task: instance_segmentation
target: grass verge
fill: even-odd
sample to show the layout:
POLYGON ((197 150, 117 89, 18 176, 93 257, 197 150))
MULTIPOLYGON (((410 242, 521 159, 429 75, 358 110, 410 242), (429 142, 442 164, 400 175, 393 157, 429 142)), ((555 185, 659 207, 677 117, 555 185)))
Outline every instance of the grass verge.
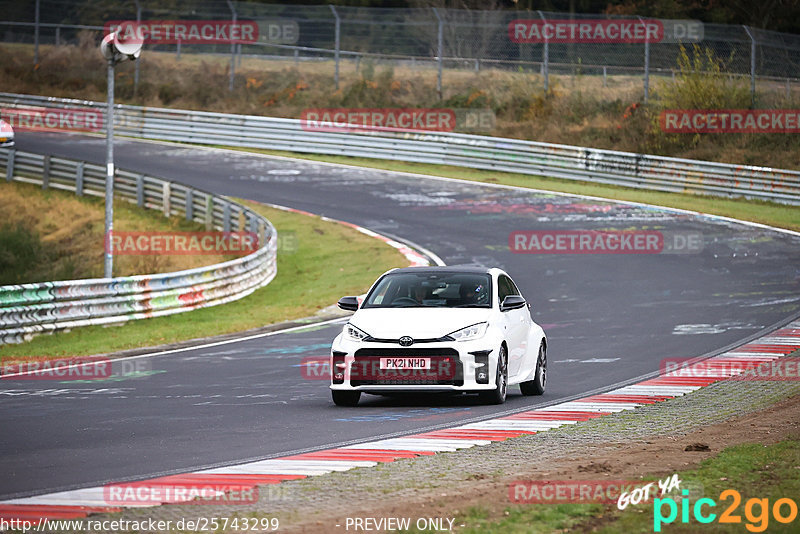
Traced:
POLYGON ((304 154, 284 151, 229 147, 218 147, 234 150, 286 157, 380 169, 397 172, 407 172, 496 184, 599 197, 614 200, 637 202, 688 210, 745 220, 800 232, 800 211, 797 207, 756 200, 732 199, 700 195, 638 190, 624 187, 512 173, 482 170, 442 165, 403 162, 343 156, 304 154))
MULTIPOLYGON (((8 183, 3 180, 0 184, 0 203, 3 219, 0 223, 0 285, 103 277, 104 227, 104 200, 94 197, 78 197, 71 193, 54 189, 42 190, 39 186, 16 182, 8 183)), ((171 272, 214 264, 232 259, 237 256, 217 254, 213 255, 119 255, 114 258, 114 275, 127 276, 136 274, 171 272)), ((182 217, 165 217, 158 211, 141 209, 127 201, 116 201, 114 207, 115 230, 133 232, 204 231, 203 225, 187 221, 182 217)))
POLYGON ((267 286, 240 300, 224 305, 224 313, 217 306, 172 316, 134 321, 125 324, 124 328, 94 326, 37 337, 26 344, 0 346, 0 360, 88 355, 175 342, 240 331, 310 315, 334 303, 343 295, 363 292, 381 273, 393 267, 405 266, 407 262, 400 253, 377 240, 345 226, 308 216, 271 208, 253 202, 241 201, 269 219, 283 236, 293 236, 294 250, 278 250, 278 276, 267 286))
MULTIPOLYGON (((777 500, 789 498, 797 505, 797 497, 800 493, 800 441, 786 440, 770 445, 754 443, 738 445, 724 449, 721 453, 702 462, 699 468, 678 473, 682 488, 690 487, 687 504, 688 516, 683 522, 681 496, 675 495, 677 515, 669 524, 660 522, 660 531, 674 533, 715 532, 797 532, 798 524, 797 513, 790 523, 781 523, 775 518, 774 507, 777 500), (698 521, 694 514, 695 504, 699 498, 711 499, 716 505, 703 504, 702 512, 705 517, 715 514, 714 520, 705 524, 698 521), (720 495, 727 489, 737 490, 742 500, 736 504, 734 496, 720 495), (730 507, 732 523, 720 523, 721 514, 730 507)), ((542 504, 517 506, 506 508, 501 519, 489 519, 486 510, 472 509, 456 519, 456 524, 469 524, 467 528, 458 529, 460 533, 587 532, 596 532, 604 534, 654 532, 654 502, 652 498, 649 503, 630 506, 620 512, 615 505, 583 504, 542 504)), ((783 517, 791 516, 790 504, 784 502, 779 511, 783 517)), ((666 504, 660 507, 661 516, 668 518, 670 509, 666 504)))

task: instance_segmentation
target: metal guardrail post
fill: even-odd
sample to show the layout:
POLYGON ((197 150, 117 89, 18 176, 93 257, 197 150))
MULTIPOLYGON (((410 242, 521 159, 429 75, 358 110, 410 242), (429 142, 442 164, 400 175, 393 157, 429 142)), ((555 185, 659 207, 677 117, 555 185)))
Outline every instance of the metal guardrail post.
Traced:
POLYGON ((335 72, 334 77, 336 90, 339 90, 340 85, 339 84, 340 52, 340 18, 337 11, 333 5, 328 5, 333 14, 335 18, 335 53, 334 51, 335 59, 335 72))
MULTIPOLYGON (((542 73, 544 80, 544 90, 546 94, 549 89, 549 38, 545 35, 543 50, 542 69, 542 73)), ((544 23, 546 23, 546 19, 544 15, 540 9, 537 12, 544 23)))
POLYGON ((136 178, 136 193, 137 205, 140 207, 144 207, 144 201, 145 197, 144 192, 144 178, 145 178, 143 174, 139 174, 136 178))
POLYGON ((84 191, 84 165, 85 165, 83 161, 79 161, 76 166, 76 195, 82 198, 84 191))
POLYGON ((743 25, 744 29, 751 41, 750 60, 751 96, 751 106, 755 108, 756 82, 756 41, 748 26, 743 25))
POLYGON ((15 149, 11 149, 8 156, 6 168, 6 178, 9 183, 13 180, 14 170, 15 157, 16 151, 15 149))
POLYGON ((443 97, 442 86, 443 55, 443 20, 439 13, 438 9, 434 7, 432 9, 438 21, 437 44, 437 67, 438 71, 437 78, 437 91, 439 100, 441 101, 443 97))
POLYGON ((214 206, 213 197, 207 194, 206 196, 205 213, 205 224, 206 230, 211 230, 213 227, 213 210, 214 206))
POLYGON ((192 188, 187 188, 185 196, 185 205, 186 221, 193 221, 194 215, 193 192, 192 188))
POLYGON ((231 217, 230 204, 226 202, 223 208, 223 232, 231 232, 231 217))
POLYGON ((163 213, 165 217, 169 217, 171 213, 171 183, 164 181, 162 188, 162 203, 163 213))
POLYGON ((47 190, 49 187, 50 175, 51 157, 49 154, 44 156, 43 163, 42 190, 47 190))

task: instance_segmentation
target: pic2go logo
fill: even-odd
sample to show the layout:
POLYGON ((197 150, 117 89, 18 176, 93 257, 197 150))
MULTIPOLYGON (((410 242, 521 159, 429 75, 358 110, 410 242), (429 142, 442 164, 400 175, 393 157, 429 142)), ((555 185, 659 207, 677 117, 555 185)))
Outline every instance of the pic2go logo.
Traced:
MULTIPOLYGON (((769 499, 749 498, 744 505, 744 514, 747 521, 745 525, 746 529, 751 532, 764 532, 769 526, 770 513, 778 523, 789 524, 797 518, 798 512, 797 502, 789 498, 776 499, 771 508, 769 499)), ((680 507, 681 523, 688 524, 690 520, 690 511, 697 522, 704 524, 712 523, 717 519, 717 515, 710 510, 718 505, 713 499, 707 498, 698 499, 692 507, 688 501, 689 490, 683 490, 680 507)), ((653 526, 654 532, 661 532, 662 525, 676 522, 679 510, 679 506, 673 498, 654 498, 653 519, 653 526), (669 513, 665 516, 665 505, 669 513)), ((741 494, 735 489, 726 489, 719 494, 720 503, 730 499, 731 503, 719 516, 718 523, 742 524, 742 518, 736 512, 742 501, 741 494)))

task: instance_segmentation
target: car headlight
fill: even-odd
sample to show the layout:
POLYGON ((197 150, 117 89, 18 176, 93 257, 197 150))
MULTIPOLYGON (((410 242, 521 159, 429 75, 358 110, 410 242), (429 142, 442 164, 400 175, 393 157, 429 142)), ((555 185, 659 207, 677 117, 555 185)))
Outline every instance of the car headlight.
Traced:
POLYGON ((353 341, 360 341, 370 336, 368 334, 349 323, 347 323, 343 329, 343 333, 346 339, 353 341))
POLYGON ((469 326, 448 334, 452 338, 456 341, 467 341, 481 338, 485 335, 488 325, 486 322, 482 322, 469 326))

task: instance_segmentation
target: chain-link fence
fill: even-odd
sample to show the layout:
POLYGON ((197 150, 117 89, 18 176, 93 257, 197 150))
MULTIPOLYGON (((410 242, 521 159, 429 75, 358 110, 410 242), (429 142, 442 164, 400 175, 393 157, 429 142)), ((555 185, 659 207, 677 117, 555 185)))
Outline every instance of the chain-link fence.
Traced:
POLYGON ((202 0, 183 2, 180 10, 168 7, 174 4, 145 0, 128 0, 113 4, 88 1, 41 0, 9 7, 0 18, 3 42, 34 43, 38 51, 38 43, 56 44, 74 42, 82 29, 98 29, 111 20, 256 20, 260 31, 256 42, 201 44, 175 43, 146 45, 151 49, 190 53, 231 54, 231 83, 242 54, 294 61, 335 61, 336 86, 341 62, 359 64, 364 58, 437 69, 440 95, 443 69, 472 69, 496 68, 542 73, 546 88, 550 74, 616 75, 642 76, 645 100, 649 92, 650 76, 675 76, 680 45, 697 44, 712 51, 726 73, 748 79, 755 94, 756 79, 789 84, 800 81, 800 36, 735 25, 704 24, 694 21, 657 21, 665 30, 655 38, 610 42, 582 36, 569 40, 550 38, 519 40, 514 33, 514 21, 540 26, 599 21, 637 21, 636 17, 621 18, 604 15, 506 10, 463 10, 435 8, 378 8, 331 6, 307 6, 202 0))

